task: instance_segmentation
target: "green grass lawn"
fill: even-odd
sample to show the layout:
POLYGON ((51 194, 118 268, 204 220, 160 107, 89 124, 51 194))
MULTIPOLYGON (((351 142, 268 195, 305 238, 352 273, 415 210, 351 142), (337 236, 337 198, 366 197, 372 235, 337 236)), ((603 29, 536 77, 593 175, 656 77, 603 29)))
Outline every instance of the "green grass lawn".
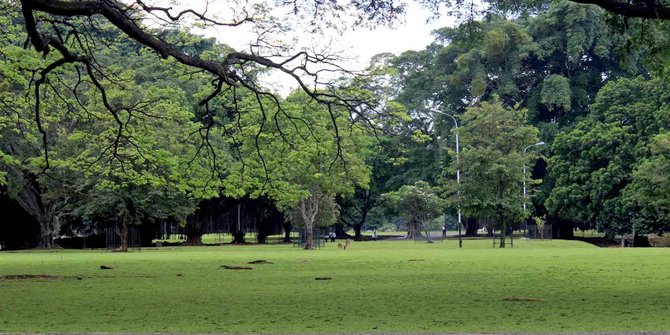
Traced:
POLYGON ((260 333, 373 332, 489 332, 670 331, 670 249, 598 248, 580 242, 515 240, 515 249, 492 249, 490 240, 466 241, 462 250, 456 249, 456 241, 430 244, 410 241, 355 242, 349 250, 338 250, 332 242, 317 251, 303 251, 288 245, 266 245, 164 248, 121 253, 98 251, 51 251, 0 252, 0 276, 47 273, 55 278, 0 280, 0 332, 243 332, 260 333), (251 266, 254 270, 225 270, 219 266, 251 266), (249 265, 245 263, 263 258, 275 264, 249 265), (100 270, 100 265, 112 266, 113 270, 100 270), (329 277, 333 280, 315 280, 315 277, 329 277))

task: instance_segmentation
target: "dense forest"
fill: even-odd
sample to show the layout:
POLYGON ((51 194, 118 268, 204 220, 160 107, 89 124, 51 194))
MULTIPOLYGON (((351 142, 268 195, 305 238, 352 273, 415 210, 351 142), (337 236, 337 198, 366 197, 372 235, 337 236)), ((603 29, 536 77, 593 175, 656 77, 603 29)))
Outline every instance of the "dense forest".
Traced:
MULTIPOLYGON (((642 246, 646 234, 661 234, 670 227, 670 162, 670 83, 667 79, 670 53, 670 27, 660 11, 653 17, 614 9, 564 1, 540 1, 521 7, 503 1, 481 13, 464 12, 458 25, 434 31, 435 41, 420 51, 376 55, 364 76, 345 70, 329 57, 301 52, 278 59, 261 54, 268 48, 244 53, 180 26, 180 15, 191 12, 204 25, 224 24, 191 11, 174 16, 169 9, 138 2, 127 6, 116 2, 0 1, 0 209, 0 243, 7 248, 54 247, 56 238, 100 235, 111 229, 120 240, 119 250, 127 250, 132 229, 139 226, 146 244, 171 227, 186 235, 188 244, 199 244, 204 233, 231 233, 240 244, 245 232, 254 231, 259 242, 297 226, 306 233, 306 248, 312 248, 314 227, 327 227, 342 237, 349 231, 359 240, 364 229, 398 229, 416 236, 430 229, 431 222, 441 216, 450 227, 462 228, 466 236, 475 236, 480 228, 508 232, 541 222, 550 224, 555 238, 571 238, 575 229, 597 229, 609 237, 631 233, 642 246), (279 71, 294 79, 299 88, 284 96, 262 84, 262 79, 279 71), (154 27, 143 23, 155 14, 172 24, 154 27)), ((380 5, 369 22, 392 21, 401 12, 380 5)), ((232 23, 256 22, 250 13, 232 23)), ((505 247, 505 234, 501 234, 499 247, 505 247)))

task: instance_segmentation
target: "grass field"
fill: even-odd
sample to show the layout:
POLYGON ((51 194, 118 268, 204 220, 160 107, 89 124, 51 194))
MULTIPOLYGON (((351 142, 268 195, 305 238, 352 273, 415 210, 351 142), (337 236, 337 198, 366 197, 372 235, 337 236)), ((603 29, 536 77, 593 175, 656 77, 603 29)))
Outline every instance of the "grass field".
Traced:
POLYGON ((122 254, 102 251, 50 251, 0 252, 0 312, 0 332, 249 332, 254 333, 383 332, 495 332, 670 331, 670 249, 598 248, 580 242, 516 240, 514 249, 492 249, 490 240, 466 241, 464 249, 457 249, 455 241, 431 244, 408 241, 357 242, 347 251, 340 250, 330 243, 318 251, 303 251, 288 245, 162 248, 122 254), (220 265, 253 267, 253 270, 225 270, 220 265), (10 275, 54 275, 50 278, 15 278, 10 275), (266 259, 274 264, 247 265, 248 261, 266 259), (101 264, 114 269, 100 270, 101 264), (332 280, 314 280, 326 276, 332 280))

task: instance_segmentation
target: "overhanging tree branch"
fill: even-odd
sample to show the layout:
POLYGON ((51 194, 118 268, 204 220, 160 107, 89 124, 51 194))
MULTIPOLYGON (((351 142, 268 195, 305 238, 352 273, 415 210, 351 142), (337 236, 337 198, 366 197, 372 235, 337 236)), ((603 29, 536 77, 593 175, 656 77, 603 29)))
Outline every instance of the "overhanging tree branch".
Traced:
POLYGON ((570 0, 578 3, 587 4, 594 4, 612 13, 628 17, 633 17, 651 19, 670 19, 670 3, 662 0, 633 0, 629 1, 609 0, 570 0))

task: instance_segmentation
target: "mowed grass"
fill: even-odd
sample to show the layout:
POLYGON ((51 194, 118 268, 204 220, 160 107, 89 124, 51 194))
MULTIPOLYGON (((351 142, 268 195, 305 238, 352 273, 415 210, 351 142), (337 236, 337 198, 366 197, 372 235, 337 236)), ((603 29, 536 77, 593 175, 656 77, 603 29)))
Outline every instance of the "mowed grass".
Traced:
POLYGON ((491 249, 491 240, 469 241, 459 251, 455 241, 428 243, 405 241, 355 242, 349 250, 339 250, 331 243, 316 251, 299 250, 289 245, 266 245, 164 248, 121 253, 98 251, 37 251, 0 253, 0 275, 49 274, 56 278, 0 280, 0 332, 225 332, 229 333, 452 332, 670 331, 670 249, 598 248, 575 241, 515 241, 514 249, 491 249), (220 265, 251 266, 254 270, 225 270, 220 265), (250 265, 246 262, 261 259, 268 260, 274 264, 250 265), (100 270, 100 265, 111 266, 113 270, 100 270), (331 277, 331 280, 315 280, 316 277, 331 277))

